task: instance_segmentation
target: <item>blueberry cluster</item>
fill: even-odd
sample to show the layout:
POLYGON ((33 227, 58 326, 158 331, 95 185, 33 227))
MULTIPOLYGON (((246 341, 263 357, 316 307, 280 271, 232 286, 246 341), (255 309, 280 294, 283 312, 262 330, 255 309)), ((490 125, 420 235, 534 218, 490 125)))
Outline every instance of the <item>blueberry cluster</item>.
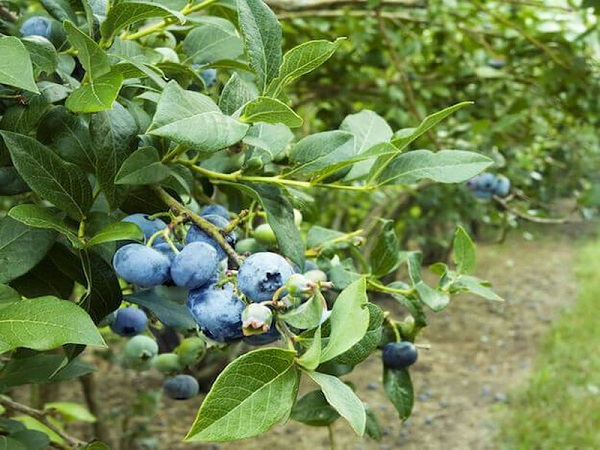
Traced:
POLYGON ((476 197, 482 199, 489 199, 494 195, 505 197, 509 194, 510 188, 510 180, 506 177, 502 175, 495 175, 491 173, 482 173, 473 178, 466 183, 466 186, 473 191, 476 197))

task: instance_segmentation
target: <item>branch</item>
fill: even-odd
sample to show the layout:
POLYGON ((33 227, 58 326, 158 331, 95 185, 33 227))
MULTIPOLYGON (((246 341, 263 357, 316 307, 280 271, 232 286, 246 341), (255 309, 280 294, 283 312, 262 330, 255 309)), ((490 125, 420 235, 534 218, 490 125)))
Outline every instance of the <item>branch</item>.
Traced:
MULTIPOLYGON (((297 18, 310 17, 312 18, 317 17, 327 18, 328 17, 336 18, 355 17, 377 17, 377 11, 365 10, 342 11, 340 10, 302 10, 304 11, 278 13, 277 16, 279 20, 288 20, 297 18)), ((384 11, 380 13, 381 17, 392 20, 398 20, 419 23, 426 23, 426 20, 412 17, 403 13, 391 12, 384 11)))
MULTIPOLYGON (((309 9, 325 9, 329 7, 337 8, 345 6, 368 6, 368 0, 289 0, 266 0, 266 3, 273 8, 285 11, 295 11, 309 9)), ((398 0, 382 0, 379 4, 382 6, 390 6, 408 8, 426 8, 426 1, 398 0)))
POLYGON ((502 208, 511 213, 525 220, 536 223, 547 224, 560 224, 571 223, 575 221, 567 218, 545 218, 532 216, 528 214, 522 212, 510 206, 508 200, 502 198, 497 196, 492 197, 502 208))
POLYGON ((76 449, 85 445, 86 443, 68 434, 63 430, 58 427, 46 418, 51 414, 51 410, 47 411, 38 410, 14 401, 7 397, 3 396, 0 399, 0 404, 7 408, 27 415, 37 420, 61 437, 69 446, 62 446, 59 444, 54 443, 54 445, 58 445, 59 447, 67 450, 76 449))
POLYGON ((5 20, 9 22, 13 22, 13 23, 17 21, 17 17, 12 14, 9 10, 4 7, 0 6, 0 17, 4 18, 5 20))
POLYGON ((190 210, 180 203, 178 201, 162 188, 158 186, 153 186, 153 190, 159 197, 165 203, 177 214, 185 214, 200 228, 216 241, 227 254, 235 263, 237 266, 241 265, 242 261, 240 257, 226 240, 220 229, 199 215, 190 210))

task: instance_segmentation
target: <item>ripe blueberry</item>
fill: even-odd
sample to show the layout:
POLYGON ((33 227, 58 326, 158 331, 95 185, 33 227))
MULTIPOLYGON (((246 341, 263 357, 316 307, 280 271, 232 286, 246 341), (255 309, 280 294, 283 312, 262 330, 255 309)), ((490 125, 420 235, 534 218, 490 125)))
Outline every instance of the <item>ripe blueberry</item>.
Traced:
POLYGON ((113 266, 117 274, 126 281, 142 287, 153 287, 164 283, 170 279, 170 267, 171 263, 168 256, 153 248, 134 243, 125 245, 116 251, 113 257, 113 266))
POLYGON ((196 379, 190 375, 180 374, 165 380, 163 384, 163 388, 165 395, 174 400, 185 400, 193 397, 197 395, 199 391, 199 385, 196 379))
POLYGON ((260 302, 270 300, 278 289, 285 284, 288 279, 294 272, 292 266, 281 256, 275 253, 269 252, 260 252, 251 255, 243 262, 239 269, 237 279, 239 289, 253 302, 260 302))
POLYGON ((45 17, 37 16, 28 19, 23 23, 20 30, 22 37, 35 35, 50 39, 51 29, 51 20, 45 17))
POLYGON ((148 319, 144 311, 138 308, 132 307, 118 309, 114 319, 110 326, 112 331, 117 334, 124 337, 132 337, 142 332, 146 327, 148 319))
POLYGON ((174 257, 171 267, 171 276, 176 285, 190 289, 195 289, 209 282, 213 276, 217 273, 219 262, 215 248, 207 243, 203 242, 192 242, 184 247, 182 251, 174 257))
POLYGON ((213 204, 205 206, 200 212, 200 215, 204 217, 210 215, 216 215, 220 216, 229 221, 230 215, 228 210, 223 206, 219 204, 213 204))
POLYGON ((507 177, 503 176, 498 176, 496 185, 493 193, 501 197, 505 197, 509 194, 510 190, 510 181, 507 177))
POLYGON ((228 342, 238 340, 242 338, 242 323, 241 314, 246 304, 234 293, 232 284, 228 283, 221 288, 213 285, 204 286, 197 289, 190 290, 187 305, 191 314, 203 333, 208 337, 219 342, 228 342))
POLYGON ((391 342, 384 345, 382 353, 382 356, 384 367, 391 369, 403 369, 412 365, 417 361, 418 353, 417 348, 410 342, 404 341, 402 342, 391 342))
POLYGON ((200 71, 199 75, 204 81, 207 88, 209 88, 213 86, 216 82, 217 70, 213 68, 211 68, 204 70, 200 71))

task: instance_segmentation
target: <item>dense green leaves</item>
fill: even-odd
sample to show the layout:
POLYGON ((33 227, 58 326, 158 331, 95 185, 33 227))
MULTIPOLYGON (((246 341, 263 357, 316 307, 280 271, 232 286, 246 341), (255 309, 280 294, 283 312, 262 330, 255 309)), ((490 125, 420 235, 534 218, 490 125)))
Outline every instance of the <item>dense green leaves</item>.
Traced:
POLYGON ((79 304, 87 311, 94 321, 94 323, 98 323, 106 316, 117 309, 121 303, 123 297, 119 283, 110 265, 98 255, 92 251, 83 250, 79 254, 87 286, 87 290, 79 304))
POLYGON ((315 390, 306 394, 297 401, 291 412, 290 419, 304 423, 311 426, 328 426, 340 417, 340 414, 328 403, 322 390, 315 390))
POLYGON ((144 235, 139 226, 135 224, 127 222, 115 222, 105 227, 88 240, 87 245, 91 246, 109 242, 123 240, 133 240, 141 242, 144 242, 144 235))
POLYGON ((111 108, 112 104, 116 99, 123 81, 123 76, 119 71, 113 71, 98 77, 92 82, 81 86, 72 92, 67 99, 65 106, 71 111, 81 113, 87 113, 103 111, 111 108))
POLYGON ((39 228, 52 229, 59 232, 68 238, 74 246, 80 245, 77 235, 75 230, 70 227, 65 223, 63 215, 55 210, 32 204, 22 204, 14 207, 9 211, 8 215, 14 219, 27 225, 34 228, 39 228))
POLYGON ((160 286, 150 290, 146 290, 134 293, 126 296, 125 300, 148 309, 166 326, 172 327, 181 330, 186 330, 195 329, 196 325, 185 304, 187 297, 187 291, 176 287, 170 287, 160 286))
POLYGON ((107 55, 92 38, 76 27, 73 23, 66 21, 63 25, 70 43, 77 51, 79 61, 86 71, 91 81, 94 82, 100 77, 107 74, 111 71, 111 66, 110 61, 107 55))
POLYGON ((18 38, 10 36, 0 37, 0 53, 3 57, 0 60, 0 84, 5 84, 33 92, 37 93, 39 92, 33 77, 33 69, 31 59, 29 54, 25 47, 18 38))
POLYGON ((204 400, 195 421, 185 440, 210 442, 241 439, 261 434, 288 414, 294 403, 298 389, 299 373, 294 364, 295 352, 274 348, 268 348, 250 352, 240 357, 233 362, 219 375, 210 392, 204 400), (244 382, 240 383, 241 378, 244 382))
POLYGON ((232 23, 224 19, 216 17, 204 17, 199 20, 199 26, 191 30, 187 35, 183 41, 183 50, 187 56, 188 60, 196 64, 208 64, 223 60, 234 60, 240 56, 243 52, 243 43, 232 23))
POLYGON ((0 272, 0 283, 6 283, 26 273, 39 263, 52 245, 56 237, 56 233, 50 230, 32 228, 9 217, 6 217, 0 220, 0 266, 2 269, 0 272))
POLYGON ((80 307, 70 302, 53 297, 42 297, 34 299, 20 301, 0 310, 0 353, 19 347, 24 347, 39 350, 47 350, 55 348, 67 343, 105 346, 104 342, 90 318, 80 307), (21 333, 14 333, 15 326, 20 329, 21 333))
POLYGON ((256 75, 259 91, 264 92, 268 84, 277 74, 282 61, 282 31, 275 15, 262 0, 237 0, 239 22, 242 32, 247 56, 251 67, 256 75))
POLYGON ((0 132, 9 150, 14 164, 21 176, 36 193, 79 220, 84 217, 91 206, 92 200, 92 190, 90 184, 82 170, 75 166, 64 161, 48 148, 32 138, 18 134, 5 131, 0 132))

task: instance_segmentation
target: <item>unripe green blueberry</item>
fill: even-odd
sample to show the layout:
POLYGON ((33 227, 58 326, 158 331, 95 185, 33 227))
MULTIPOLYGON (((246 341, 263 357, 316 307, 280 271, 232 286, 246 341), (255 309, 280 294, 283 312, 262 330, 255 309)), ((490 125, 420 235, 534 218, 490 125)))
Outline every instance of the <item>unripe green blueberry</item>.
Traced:
POLYGON ((157 52, 161 54, 161 58, 160 62, 166 62, 179 63, 180 61, 178 54, 171 48, 167 47, 158 47, 153 49, 157 52))
POLYGON ((180 362, 185 366, 193 365, 199 362, 206 355, 206 342, 202 339, 198 337, 190 337, 182 340, 179 345, 175 348, 174 352, 178 355, 180 362))
POLYGON ((158 354, 158 345, 156 341, 145 335, 138 335, 131 338, 125 345, 123 349, 123 356, 125 364, 131 368, 142 369, 148 368, 152 359, 158 354))
POLYGON ((258 226, 254 229, 253 236, 259 243, 269 246, 273 245, 277 243, 277 239, 273 230, 269 224, 265 223, 258 226))
POLYGON ((180 360, 179 356, 175 353, 165 353, 155 356, 151 361, 151 366, 156 369, 163 373, 169 373, 176 372, 181 370, 185 367, 180 360))
POLYGON ((256 334, 261 334, 268 331, 270 329, 273 319, 272 310, 265 305, 258 303, 249 303, 242 312, 242 329, 244 336, 248 336, 256 334))
POLYGON ((304 273, 304 277, 311 281, 315 283, 323 282, 327 282, 327 274, 321 270, 319 269, 314 269, 308 271, 304 273))
POLYGON ((301 274, 296 273, 290 276, 287 281, 285 285, 289 296, 303 299, 307 299, 314 293, 317 286, 313 281, 301 274))
POLYGON ((235 247, 236 252, 241 254, 248 253, 252 254, 253 253, 262 252, 268 250, 265 246, 259 243, 256 239, 252 238, 246 238, 238 241, 235 247))

